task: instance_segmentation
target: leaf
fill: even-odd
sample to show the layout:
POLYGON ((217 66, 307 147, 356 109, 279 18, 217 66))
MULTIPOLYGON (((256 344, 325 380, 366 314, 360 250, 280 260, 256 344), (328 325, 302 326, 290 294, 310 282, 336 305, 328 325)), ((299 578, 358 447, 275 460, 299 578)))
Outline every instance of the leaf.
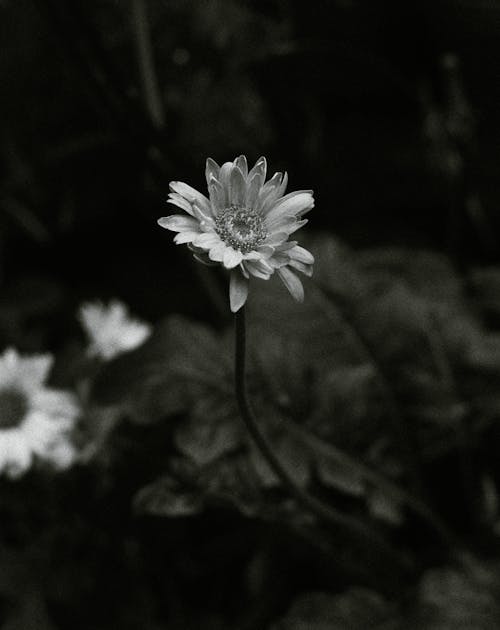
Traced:
POLYGON ((370 630, 396 630, 399 626, 392 607, 377 593, 363 588, 353 588, 343 594, 334 596, 326 593, 306 593, 298 598, 284 618, 271 629, 273 630, 370 630))
POLYGON ((398 526, 403 523, 404 517, 400 504, 396 502, 393 498, 387 495, 383 490, 373 489, 369 494, 367 500, 370 513, 375 517, 393 526, 398 526))
POLYGON ((305 247, 311 251, 315 257, 314 272, 314 281, 321 287, 326 289, 338 299, 348 303, 356 302, 365 295, 368 287, 364 271, 358 262, 356 253, 348 248, 348 246, 332 235, 320 234, 319 233, 305 239, 305 247))
POLYGON ((150 338, 138 349, 121 355, 103 366, 92 388, 92 398, 100 404, 110 405, 117 404, 126 409, 134 419, 141 421, 152 421, 184 411, 192 398, 193 388, 203 386, 217 387, 226 381, 228 366, 222 351, 223 344, 208 327, 177 316, 168 319, 156 326, 150 338))
POLYGON ((356 474, 350 469, 345 469, 339 464, 335 464, 331 461, 323 457, 318 459, 317 467, 319 477, 324 484, 348 495, 355 497, 361 497, 365 492, 365 483, 361 476, 356 474))
POLYGON ((8 619, 2 626, 2 630, 39 630, 55 630, 55 627, 49 618, 44 600, 41 593, 34 590, 30 590, 25 595, 19 605, 8 619))
POLYGON ((500 315, 500 268, 493 266, 474 269, 469 275, 469 281, 474 297, 476 304, 487 314, 496 316, 500 315))
POLYGON ((414 293, 423 299, 431 303, 437 302, 450 304, 461 299, 462 291, 462 281, 456 272, 449 258, 442 254, 434 251, 419 249, 390 247, 364 250, 357 255, 357 262, 365 276, 372 286, 381 280, 387 283, 392 277, 392 282, 403 282, 414 293))
POLYGON ((176 479, 169 475, 164 475, 159 479, 144 488, 138 492, 134 499, 134 508, 139 513, 144 513, 156 516, 175 517, 181 517, 192 516, 200 513, 204 508, 205 504, 203 493, 196 488, 190 488, 180 482, 176 479))
POLYGON ((422 621, 425 625, 421 626, 423 630, 428 628, 432 630, 453 630, 460 629, 489 630, 500 626, 500 585, 498 569, 494 570, 486 565, 481 565, 475 561, 467 569, 445 568, 428 571, 421 580, 419 595, 422 621))
MULTIPOLYGON (((299 487, 303 487, 307 485, 310 479, 311 473, 311 457, 309 452, 301 447, 296 440, 286 435, 286 432, 269 439, 274 452, 283 468, 299 487)), ((255 446, 250 453, 250 459, 259 479, 264 487, 268 488, 275 487, 279 487, 283 484, 278 478, 260 451, 255 446)))
POLYGON ((346 333, 345 326, 337 311, 317 287, 310 281, 305 280, 306 297, 303 303, 294 303, 284 287, 279 284, 277 278, 272 278, 268 281, 259 283, 255 291, 251 291, 248 302, 249 316, 249 331, 248 335, 250 348, 258 347, 263 336, 267 338, 274 335, 281 339, 286 344, 299 339, 302 352, 302 364, 313 365, 320 369, 325 369, 334 365, 337 360, 352 359, 353 352, 352 341, 346 333))
POLYGON ((468 346, 466 356, 467 364, 478 370, 498 373, 500 370, 500 334, 496 333, 486 333, 482 335, 478 333, 473 343, 468 346))
MULTIPOLYGON (((177 447, 182 453, 191 459, 199 466, 203 466, 217 459, 224 454, 233 450, 241 444, 241 434, 239 422, 235 414, 228 416, 207 413, 203 415, 196 415, 187 421, 183 422, 175 434, 174 440, 177 447)), ((229 407, 234 411, 234 404, 229 407)))
POLYGON ((197 515, 210 505, 219 506, 223 505, 235 508, 245 515, 254 516, 258 511, 261 500, 260 486, 256 474, 247 458, 241 454, 237 453, 222 456, 206 465, 199 466, 186 458, 173 459, 169 462, 170 468, 169 472, 151 484, 142 489, 135 497, 134 504, 137 511, 158 516, 173 517, 197 515))

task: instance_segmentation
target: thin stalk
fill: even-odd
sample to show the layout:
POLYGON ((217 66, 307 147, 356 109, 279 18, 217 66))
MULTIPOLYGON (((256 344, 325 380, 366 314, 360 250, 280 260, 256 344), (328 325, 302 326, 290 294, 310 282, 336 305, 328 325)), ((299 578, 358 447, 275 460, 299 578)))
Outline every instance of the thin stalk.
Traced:
POLYGON ((404 554, 400 551, 395 549, 388 541, 356 518, 345 514, 324 503, 298 486, 281 464, 260 428, 251 409, 248 399, 246 381, 246 337, 245 306, 235 314, 235 385, 236 395, 241 417, 250 435, 266 461, 283 485, 296 500, 300 504, 322 521, 332 526, 336 529, 340 528, 355 535, 365 543, 369 542, 375 545, 393 558, 396 563, 406 570, 413 568, 413 562, 404 554))

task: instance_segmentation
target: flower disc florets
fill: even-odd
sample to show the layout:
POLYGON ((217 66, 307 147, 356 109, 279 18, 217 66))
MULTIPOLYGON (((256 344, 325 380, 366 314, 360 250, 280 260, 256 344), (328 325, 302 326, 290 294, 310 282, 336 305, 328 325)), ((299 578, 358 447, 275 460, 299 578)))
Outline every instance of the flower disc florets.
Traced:
POLYGON ((264 241, 267 235, 267 231, 262 218, 255 210, 243 207, 233 206, 223 210, 215 219, 215 229, 221 238, 225 243, 242 252, 247 253, 253 250, 264 241))
POLYGON ((227 162, 220 166, 209 157, 206 164, 206 176, 209 198, 183 182, 171 182, 168 202, 183 210, 186 214, 173 215, 159 219, 159 225, 177 233, 174 240, 177 244, 186 243, 194 253, 196 259, 206 264, 221 264, 231 271, 230 284, 230 299, 231 309, 234 313, 241 308, 247 299, 250 275, 267 281, 275 271, 296 300, 303 300, 303 288, 300 280, 294 272, 299 271, 307 275, 312 275, 313 255, 288 238, 308 221, 302 216, 314 207, 313 191, 303 190, 284 195, 287 184, 287 174, 277 173, 266 182, 267 163, 264 157, 259 158, 253 168, 249 170, 245 156, 240 156, 232 162, 227 162))

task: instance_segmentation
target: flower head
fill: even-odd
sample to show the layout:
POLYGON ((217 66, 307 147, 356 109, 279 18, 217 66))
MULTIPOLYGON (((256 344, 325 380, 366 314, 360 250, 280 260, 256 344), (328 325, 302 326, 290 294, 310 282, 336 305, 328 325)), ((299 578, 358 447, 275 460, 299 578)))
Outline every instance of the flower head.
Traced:
POLYGON ((300 301, 304 298, 302 283, 293 271, 298 271, 311 276, 314 259, 311 253, 298 245, 296 241, 288 241, 290 235, 308 222, 302 216, 314 207, 313 191, 307 190, 297 191, 284 195, 287 184, 287 174, 276 173, 266 182, 267 163, 264 157, 260 158, 249 172, 245 156, 240 156, 233 161, 224 163, 221 167, 209 157, 206 163, 206 176, 209 198, 183 182, 171 182, 168 202, 183 210, 186 214, 176 214, 158 219, 159 226, 177 232, 174 241, 178 244, 187 243, 197 260, 206 264, 221 264, 230 271, 230 299, 231 309, 234 313, 243 306, 247 298, 250 275, 266 280, 276 271, 294 298, 300 301))
POLYGON ((23 358, 13 349, 8 349, 0 357, 0 474, 4 473, 13 478, 20 476, 29 469, 35 458, 46 462, 61 470, 72 464, 75 458, 75 450, 70 440, 70 434, 79 411, 73 396, 66 392, 47 388, 44 384, 52 365, 53 360, 50 355, 41 355, 23 358))
POLYGON ((107 306, 99 302, 83 304, 79 310, 79 319, 90 341, 88 352, 91 356, 97 356, 106 360, 111 359, 124 352, 134 349, 143 343, 149 336, 151 332, 151 325, 132 318, 129 314, 126 305, 117 300, 113 300, 107 306))

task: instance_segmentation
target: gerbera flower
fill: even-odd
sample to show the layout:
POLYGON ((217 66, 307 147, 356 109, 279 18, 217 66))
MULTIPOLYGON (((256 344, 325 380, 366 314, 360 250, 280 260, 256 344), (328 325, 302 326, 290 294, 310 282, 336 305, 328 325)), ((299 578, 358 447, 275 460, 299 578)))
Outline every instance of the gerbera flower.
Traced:
POLYGON ((266 182, 267 165, 264 157, 260 158, 249 172, 245 156, 240 156, 232 162, 226 162, 221 167, 209 157, 206 163, 206 177, 209 194, 208 198, 187 184, 180 182, 171 182, 168 202, 185 211, 189 216, 178 214, 158 219, 160 226, 178 233, 173 240, 178 244, 185 243, 193 250, 196 259, 206 264, 221 264, 230 271, 230 305, 233 312, 237 311, 246 303, 250 276, 268 280, 275 271, 295 299, 302 301, 304 295, 302 283, 294 272, 296 270, 311 276, 314 259, 311 253, 298 245, 296 241, 289 241, 289 236, 307 222, 302 216, 314 207, 313 191, 307 190, 297 191, 284 195, 287 184, 287 174, 277 173, 266 182))
POLYGON ((90 344, 88 350, 89 355, 108 360, 124 352, 132 350, 142 344, 151 334, 151 325, 130 317, 126 305, 117 300, 113 300, 107 305, 97 302, 83 304, 79 310, 79 319, 88 337, 90 344))
POLYGON ((44 461, 59 469, 67 468, 75 460, 75 450, 69 438, 79 411, 73 396, 66 392, 47 388, 44 384, 52 365, 53 359, 50 355, 41 355, 22 358, 14 349, 8 349, 0 357, 0 474, 4 473, 13 478, 20 476, 29 469, 35 459, 44 461))

